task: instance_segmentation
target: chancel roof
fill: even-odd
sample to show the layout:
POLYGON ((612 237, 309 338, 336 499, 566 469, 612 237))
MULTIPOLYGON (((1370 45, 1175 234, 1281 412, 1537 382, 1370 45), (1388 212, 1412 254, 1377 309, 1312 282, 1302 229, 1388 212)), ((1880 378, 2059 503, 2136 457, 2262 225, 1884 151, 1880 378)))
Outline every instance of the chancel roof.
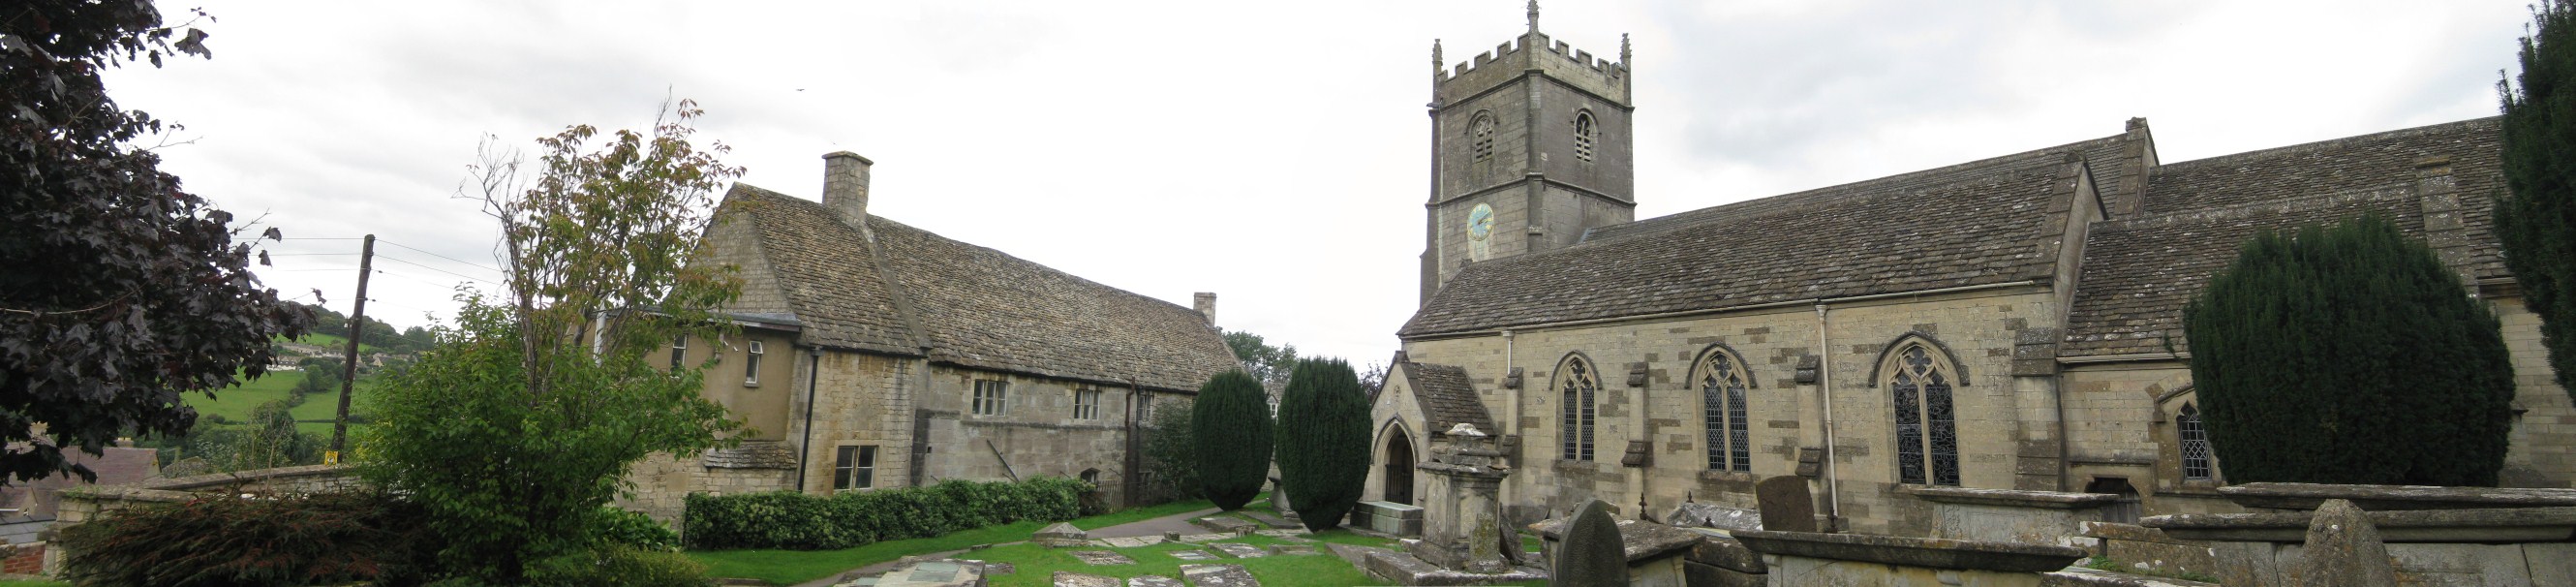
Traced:
POLYGON ((757 243, 793 316, 804 323, 801 342, 821 346, 930 357, 932 361, 976 368, 1175 391, 1195 391, 1211 375, 1237 366, 1218 330, 1193 309, 1094 282, 995 250, 961 242, 874 215, 866 216, 866 232, 823 204, 737 183, 723 206, 726 221, 746 220, 754 224, 757 243))

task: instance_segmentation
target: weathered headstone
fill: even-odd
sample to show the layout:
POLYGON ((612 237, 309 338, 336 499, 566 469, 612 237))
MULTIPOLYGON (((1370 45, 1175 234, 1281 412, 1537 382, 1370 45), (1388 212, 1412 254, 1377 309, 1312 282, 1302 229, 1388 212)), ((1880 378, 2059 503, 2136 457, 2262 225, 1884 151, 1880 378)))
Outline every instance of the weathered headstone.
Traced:
POLYGON ((1809 490, 1806 479, 1794 476, 1775 476, 1758 482, 1755 489, 1760 512, 1761 529, 1773 531, 1818 532, 1815 518, 1814 500, 1809 490))
POLYGON ((2385 546, 2376 527, 2360 508, 2345 499, 2326 500, 2317 510, 2309 526, 2300 560, 2289 572, 2291 584, 2298 586, 2396 586, 2395 572, 2385 546))
POLYGON ((1088 544, 1087 532, 1067 522, 1060 522, 1041 529, 1033 534, 1032 541, 1051 548, 1080 547, 1088 544))
POLYGON ((1628 583, 1627 562, 1624 543, 1619 529, 1604 503, 1595 499, 1586 501, 1576 509, 1576 514, 1571 518, 1561 543, 1563 552, 1558 553, 1551 584, 1560 587, 1625 587, 1628 583))
POLYGON ((1199 565, 1181 565, 1180 571, 1190 584, 1196 587, 1256 587, 1261 584, 1242 566, 1227 564, 1219 565, 1215 564, 1199 565))
POLYGON ((1089 565, 1117 565, 1134 564, 1134 560, 1122 554, 1112 551, 1067 551, 1068 554, 1089 565))
POLYGON ((1118 578, 1061 571, 1055 571, 1051 577, 1051 586, 1056 587, 1121 587, 1121 582, 1118 578))

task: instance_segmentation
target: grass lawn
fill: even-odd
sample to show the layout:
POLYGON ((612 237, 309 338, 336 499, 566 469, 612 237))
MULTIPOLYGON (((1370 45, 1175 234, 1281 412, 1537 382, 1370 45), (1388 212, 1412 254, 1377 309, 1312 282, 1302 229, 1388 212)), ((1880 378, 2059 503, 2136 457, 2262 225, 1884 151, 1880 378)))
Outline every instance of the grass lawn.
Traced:
MULTIPOLYGON (((299 371, 270 372, 259 379, 244 381, 238 386, 218 390, 212 398, 202 394, 183 394, 183 400, 203 416, 219 415, 233 422, 246 422, 257 406, 272 401, 284 400, 305 375, 299 371)), ((299 431, 327 438, 331 434, 332 421, 336 419, 338 394, 309 395, 304 402, 290 409, 290 413, 298 422, 299 431)), ((363 380, 357 384, 357 393, 363 397, 372 387, 372 382, 363 380)))
MULTIPOLYGON (((708 566, 710 577, 761 579, 777 585, 791 585, 902 557, 965 549, 971 546, 1027 540, 1034 532, 1049 524, 1038 522, 1023 522, 963 531, 937 537, 887 541, 839 550, 811 551, 756 549, 687 552, 688 556, 708 566)), ((1204 499, 1137 508, 1074 520, 1073 525, 1088 530, 1194 511, 1214 507, 1204 499)))

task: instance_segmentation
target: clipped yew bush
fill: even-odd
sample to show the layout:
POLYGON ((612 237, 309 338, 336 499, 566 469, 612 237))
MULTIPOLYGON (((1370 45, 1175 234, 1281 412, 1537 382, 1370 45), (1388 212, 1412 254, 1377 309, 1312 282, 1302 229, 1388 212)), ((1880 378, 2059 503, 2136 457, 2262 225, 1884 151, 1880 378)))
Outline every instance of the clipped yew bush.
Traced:
POLYGON ((1235 370, 1215 375, 1202 387, 1191 411, 1198 463, 1197 473, 1205 495, 1218 507, 1228 512, 1239 509, 1258 495, 1267 479, 1273 448, 1273 423, 1265 393, 1259 381, 1245 372, 1235 370))
POLYGON ((688 547, 699 549, 763 548, 802 550, 840 549, 886 540, 931 537, 963 530, 1026 521, 1060 522, 1078 517, 1080 496, 1091 489, 1089 484, 1069 478, 1041 477, 1017 483, 952 480, 929 486, 817 495, 788 491, 724 495, 691 494, 685 498, 683 533, 688 547))
POLYGON ((1369 406, 1353 367, 1341 359, 1309 359, 1300 361, 1292 373, 1281 400, 1276 427, 1275 455, 1290 505, 1304 525, 1315 532, 1338 527, 1361 496, 1371 458, 1368 442, 1369 406))

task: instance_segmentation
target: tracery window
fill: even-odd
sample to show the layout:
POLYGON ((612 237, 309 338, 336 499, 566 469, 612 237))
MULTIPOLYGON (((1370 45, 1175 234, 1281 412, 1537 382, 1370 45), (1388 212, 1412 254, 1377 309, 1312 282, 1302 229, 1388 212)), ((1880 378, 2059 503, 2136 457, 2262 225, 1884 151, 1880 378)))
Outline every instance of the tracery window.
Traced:
POLYGON ((1581 356, 1569 356, 1560 370, 1560 387, 1562 398, 1561 459, 1591 461, 1595 457, 1594 443, 1598 382, 1597 375, 1581 356))
POLYGON ((1960 485, 1955 417, 1952 405, 1952 377, 1923 342, 1910 342, 1894 356, 1895 362, 1883 370, 1889 373, 1886 383, 1892 394, 1895 413, 1897 453, 1901 483, 1955 486, 1960 485))
POLYGON ((1496 130, 1495 118, 1489 113, 1478 113, 1470 124, 1471 148, 1474 161, 1485 161, 1491 159, 1494 151, 1494 137, 1496 130))
POLYGON ((1577 158, 1582 161, 1589 162, 1594 160, 1595 123, 1592 114, 1586 110, 1577 113, 1574 123, 1575 130, 1574 137, 1574 151, 1577 158))
POLYGON ((2201 418, 2193 404, 2185 403, 2175 420, 2180 447, 2183 477, 2189 480, 2206 480, 2212 478, 2211 454, 2205 427, 2201 418))
POLYGON ((1707 464, 1709 470, 1734 471, 1749 471, 1749 427, 1745 393, 1748 379, 1740 360, 1723 348, 1712 348, 1698 365, 1699 376, 1695 381, 1702 391, 1707 464))

